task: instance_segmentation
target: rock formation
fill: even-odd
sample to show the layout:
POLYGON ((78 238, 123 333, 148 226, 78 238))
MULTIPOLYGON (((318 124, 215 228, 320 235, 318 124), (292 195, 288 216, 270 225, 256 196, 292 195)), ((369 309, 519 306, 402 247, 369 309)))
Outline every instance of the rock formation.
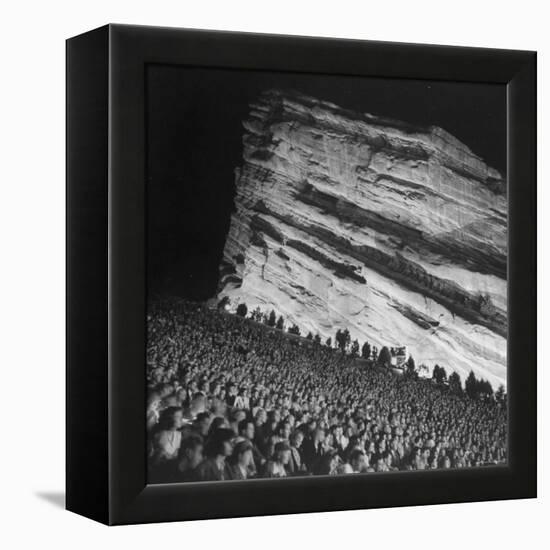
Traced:
POLYGON ((506 306, 507 210, 506 184, 501 175, 445 130, 437 127, 419 128, 397 121, 356 112, 294 92, 272 90, 262 94, 252 106, 244 127, 242 166, 236 169, 236 197, 220 273, 219 299, 228 296, 233 311, 239 303, 283 315, 287 326, 295 322, 302 331, 333 338, 337 328, 349 328, 352 338, 378 346, 406 346, 418 364, 439 364, 458 372, 464 380, 470 370, 493 385, 506 384, 506 349, 507 319, 506 306))

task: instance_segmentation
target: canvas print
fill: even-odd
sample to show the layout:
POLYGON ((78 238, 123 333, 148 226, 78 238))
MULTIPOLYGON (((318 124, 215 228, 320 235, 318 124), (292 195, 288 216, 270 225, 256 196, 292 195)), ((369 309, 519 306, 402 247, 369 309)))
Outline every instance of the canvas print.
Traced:
POLYGON ((158 65, 147 68, 147 354, 144 367, 148 385, 146 427, 149 483, 203 482, 326 475, 367 475, 403 471, 488 467, 507 464, 507 218, 505 86, 217 69, 158 65))

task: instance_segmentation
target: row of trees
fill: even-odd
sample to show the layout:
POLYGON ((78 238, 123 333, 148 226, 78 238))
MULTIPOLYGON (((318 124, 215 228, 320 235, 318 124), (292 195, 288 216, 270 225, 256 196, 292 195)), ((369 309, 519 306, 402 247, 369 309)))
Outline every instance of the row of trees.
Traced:
MULTIPOLYGON (((340 330, 336 331, 335 340, 335 347, 343 353, 349 352, 353 356, 360 356, 365 359, 377 359, 378 355, 378 351, 376 347, 371 345, 366 341, 361 348, 358 339, 351 341, 351 337, 348 329, 340 330)), ((276 312, 272 310, 268 313, 264 312, 258 307, 251 311, 248 318, 255 322, 262 323, 269 327, 284 331, 285 327, 285 322, 282 315, 277 316, 276 312)), ((239 303, 236 309, 236 314, 241 317, 246 318, 249 312, 248 307, 245 303, 239 303)), ((323 345, 321 335, 308 332, 305 338, 314 342, 319 345, 323 345)), ((301 336, 300 328, 295 324, 291 324, 286 329, 289 334, 301 336)), ((218 309, 223 309, 229 305, 229 299, 225 296, 218 305, 218 309)), ((330 337, 325 340, 324 345, 331 348, 333 347, 333 339, 330 337)))
POLYGON ((465 388, 464 390, 467 395, 473 399, 493 399, 499 403, 506 404, 507 396, 503 385, 501 384, 494 393, 491 383, 484 379, 477 379, 472 370, 470 372, 465 382, 465 388))
POLYGON ((495 392, 489 381, 481 378, 479 380, 471 370, 463 386, 460 375, 455 371, 448 376, 445 368, 436 364, 433 369, 432 374, 432 379, 436 384, 448 386, 450 392, 459 395, 465 394, 472 399, 493 399, 497 402, 504 405, 508 399, 503 385, 501 384, 495 392))
MULTIPOLYGON (((460 375, 455 371, 448 375, 445 368, 436 364, 432 371, 432 381, 438 385, 448 387, 450 392, 459 395, 465 394, 472 399, 493 399, 502 404, 506 404, 506 394, 502 384, 495 393, 489 381, 482 379, 477 379, 473 371, 470 372, 463 386, 460 375)), ((396 353, 396 349, 383 346, 380 351, 366 340, 361 347, 357 339, 352 341, 349 329, 337 329, 334 340, 334 348, 340 350, 342 354, 348 353, 354 357, 360 357, 380 367, 389 368, 396 353)), ((273 309, 268 313, 262 312, 258 306, 250 314, 249 318, 254 321, 282 331, 286 330, 283 315, 278 316, 273 309)), ((404 370, 405 377, 418 378, 420 371, 429 372, 429 368, 421 364, 417 370, 414 358, 410 355, 405 363, 404 370)), ((237 315, 246 318, 248 314, 248 306, 244 303, 240 303, 236 310, 237 315)), ((305 337, 318 345, 322 345, 321 335, 310 332, 305 337)), ((300 336, 301 332, 299 327, 295 324, 291 324, 286 329, 289 334, 300 336)), ((225 308, 229 303, 229 298, 224 298, 217 306, 225 308)), ((333 341, 331 337, 325 340, 324 345, 333 349, 333 341)))

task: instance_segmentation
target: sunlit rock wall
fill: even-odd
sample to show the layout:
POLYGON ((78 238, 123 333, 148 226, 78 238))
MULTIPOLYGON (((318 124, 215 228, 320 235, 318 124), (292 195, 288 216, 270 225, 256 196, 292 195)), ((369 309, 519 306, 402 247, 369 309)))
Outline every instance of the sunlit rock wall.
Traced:
POLYGON ((332 104, 291 92, 268 91, 253 104, 244 126, 242 165, 236 170, 235 206, 220 268, 219 298, 229 296, 232 310, 242 301, 251 309, 274 310, 289 323, 296 323, 303 332, 319 333, 325 339, 346 326, 361 343, 366 340, 379 347, 406 345, 417 362, 432 366, 437 363, 458 372, 464 380, 470 369, 496 386, 506 382, 506 299, 507 211, 506 186, 502 176, 446 131, 438 127, 416 128, 401 122, 346 110, 332 104))

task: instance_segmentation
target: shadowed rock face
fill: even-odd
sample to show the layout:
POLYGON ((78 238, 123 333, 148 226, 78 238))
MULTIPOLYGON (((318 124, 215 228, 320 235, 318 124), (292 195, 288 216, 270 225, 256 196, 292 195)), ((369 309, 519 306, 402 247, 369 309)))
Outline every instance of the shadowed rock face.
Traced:
POLYGON ((417 363, 440 364, 464 377, 472 370, 495 385, 506 384, 506 297, 507 207, 505 180, 464 145, 439 127, 417 128, 400 122, 344 110, 332 104, 291 92, 268 91, 251 106, 249 118, 244 122, 243 165, 237 169, 235 207, 220 269, 219 299, 227 295, 233 308, 243 301, 252 309, 274 310, 288 322, 326 338, 345 326, 361 342, 367 340, 378 347, 407 345, 417 363))

